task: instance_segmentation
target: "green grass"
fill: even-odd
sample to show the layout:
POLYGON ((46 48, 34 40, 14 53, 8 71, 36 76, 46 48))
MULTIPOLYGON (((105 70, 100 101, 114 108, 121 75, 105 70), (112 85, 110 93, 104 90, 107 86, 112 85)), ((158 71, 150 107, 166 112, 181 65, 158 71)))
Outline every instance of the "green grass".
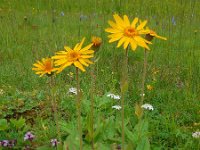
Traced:
MULTIPOLYGON (((148 26, 156 30, 158 34, 167 37, 167 41, 155 39, 150 47, 151 51, 148 54, 148 65, 146 85, 151 84, 155 88, 151 91, 146 91, 145 102, 153 105, 155 110, 145 114, 149 124, 148 133, 151 149, 200 149, 200 144, 199 139, 194 139, 191 133, 200 130, 200 125, 194 126, 194 123, 200 123, 200 83, 200 47, 199 43, 200 35, 200 19, 200 2, 193 0, 164 0, 160 1, 146 0, 123 0, 77 0, 73 1, 69 0, 17 0, 1 0, 0 5, 0 88, 6 92, 0 96, 0 118, 4 118, 8 119, 23 116, 26 120, 26 124, 23 130, 16 131, 11 128, 5 131, 0 131, 0 140, 18 138, 20 146, 24 146, 23 135, 27 130, 32 130, 37 136, 35 147, 49 145, 49 139, 56 137, 55 126, 52 120, 51 111, 48 94, 47 77, 39 78, 31 69, 34 62, 44 57, 51 56, 57 51, 62 50, 64 45, 72 46, 83 38, 84 36, 89 43, 92 35, 103 37, 103 43, 97 55, 100 58, 96 64, 97 68, 96 77, 95 108, 95 126, 101 133, 97 139, 96 144, 100 149, 111 149, 114 143, 120 144, 120 128, 118 124, 121 115, 110 108, 115 103, 105 96, 109 91, 120 94, 120 81, 123 51, 122 48, 116 48, 116 44, 109 44, 105 28, 109 26, 107 21, 112 19, 113 13, 126 14, 132 18, 138 17, 143 20, 148 19, 148 26), (158 74, 154 75, 152 70, 155 68, 159 70, 158 74), (48 130, 43 130, 42 125, 48 126, 48 130), (176 25, 171 21, 174 16, 176 25), (63 11, 64 16, 60 15, 63 11)), ((59 120, 62 125, 62 142, 66 141, 70 143, 76 136, 76 118, 75 97, 67 94, 68 88, 72 86, 76 86, 75 75, 72 79, 67 75, 70 71, 76 73, 74 68, 67 69, 56 77, 56 95, 59 106, 59 120)), ((129 84, 128 95, 125 100, 125 117, 127 121, 127 127, 131 132, 137 123, 137 119, 134 113, 135 103, 140 101, 140 92, 142 75, 143 57, 143 49, 138 47, 135 52, 129 51, 129 84)), ((82 101, 83 105, 83 123, 84 129, 87 129, 88 117, 90 110, 90 101, 91 75, 89 66, 86 73, 81 73, 81 88, 83 91, 82 101)), ((89 149, 89 142, 85 140, 85 149, 89 149)), ((127 143, 130 143, 127 137, 127 143)))

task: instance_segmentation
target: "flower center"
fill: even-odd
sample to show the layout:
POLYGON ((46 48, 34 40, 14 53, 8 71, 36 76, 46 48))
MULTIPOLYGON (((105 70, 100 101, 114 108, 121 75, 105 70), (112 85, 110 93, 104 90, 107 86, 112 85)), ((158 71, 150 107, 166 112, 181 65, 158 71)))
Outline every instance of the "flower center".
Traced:
POLYGON ((138 35, 137 31, 133 28, 131 27, 127 27, 126 29, 125 27, 124 34, 129 37, 133 37, 138 35))
POLYGON ((77 52, 73 51, 69 53, 69 61, 76 61, 79 57, 80 59, 80 54, 77 52))
POLYGON ((47 60, 45 64, 45 67, 46 71, 51 71, 52 69, 52 61, 51 60, 47 60))

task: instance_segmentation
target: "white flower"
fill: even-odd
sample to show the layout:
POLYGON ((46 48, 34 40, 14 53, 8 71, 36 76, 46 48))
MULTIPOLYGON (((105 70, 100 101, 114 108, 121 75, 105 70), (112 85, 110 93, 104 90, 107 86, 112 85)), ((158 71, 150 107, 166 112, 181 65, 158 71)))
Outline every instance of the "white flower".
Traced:
POLYGON ((116 105, 111 107, 114 109, 120 110, 122 108, 120 107, 122 106, 116 105))
POLYGON ((5 93, 3 89, 0 89, 0 95, 3 95, 5 93))
POLYGON ((72 93, 76 95, 77 95, 77 89, 73 87, 68 89, 70 90, 67 92, 72 93))
POLYGON ((145 95, 144 93, 139 95, 142 97, 146 96, 145 95))
POLYGON ((108 96, 106 97, 109 97, 113 99, 118 100, 120 99, 120 96, 119 95, 115 95, 115 94, 110 93, 106 95, 108 96))
POLYGON ((200 138, 200 132, 193 132, 192 135, 193 138, 200 138))
POLYGON ((148 110, 154 110, 153 106, 150 104, 144 104, 140 107, 148 110))

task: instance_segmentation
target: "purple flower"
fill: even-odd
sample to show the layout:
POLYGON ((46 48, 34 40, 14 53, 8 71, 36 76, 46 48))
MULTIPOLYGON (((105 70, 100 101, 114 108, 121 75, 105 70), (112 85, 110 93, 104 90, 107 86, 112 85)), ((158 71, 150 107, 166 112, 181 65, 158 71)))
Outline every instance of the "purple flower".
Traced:
POLYGON ((63 16, 65 15, 63 11, 62 11, 60 15, 63 16))
POLYGON ((32 141, 35 137, 35 135, 33 135, 30 131, 26 133, 24 137, 24 141, 28 140, 32 141))
POLYGON ((175 18, 173 15, 172 19, 172 23, 175 27, 176 23, 175 18))
POLYGON ((57 147, 57 146, 60 142, 59 143, 57 139, 51 139, 51 143, 52 147, 57 147))
POLYGON ((5 140, 1 141, 1 144, 0 145, 4 147, 7 147, 9 144, 9 140, 5 140))

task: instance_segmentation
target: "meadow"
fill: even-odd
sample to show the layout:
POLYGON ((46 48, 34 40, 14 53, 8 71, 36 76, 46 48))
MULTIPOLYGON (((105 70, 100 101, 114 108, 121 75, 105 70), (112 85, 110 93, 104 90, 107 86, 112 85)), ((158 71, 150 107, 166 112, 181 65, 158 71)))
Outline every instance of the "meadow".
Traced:
POLYGON ((200 36, 200 0, 164 0, 160 1, 152 0, 36 0, 0 0, 0 149, 27 149, 48 150, 53 149, 76 150, 80 149, 87 150, 135 150, 164 150, 196 150, 200 149, 200 46, 199 42, 200 36), (85 72, 80 71, 77 83, 77 67, 68 66, 59 74, 54 73, 51 78, 46 75, 39 77, 32 69, 35 62, 44 58, 53 56, 57 52, 63 50, 65 46, 73 47, 85 37, 84 47, 90 43, 92 36, 100 37, 103 41, 92 59, 94 63, 87 67, 85 72), (147 26, 154 30, 157 34, 167 38, 167 40, 153 39, 147 51, 140 47, 133 51, 129 48, 127 62, 125 58, 123 46, 117 48, 117 42, 109 43, 108 33, 104 30, 109 27, 108 20, 113 20, 113 14, 127 15, 131 21, 136 17, 148 21, 147 26), (147 61, 145 81, 142 89, 144 65, 144 54, 147 54, 147 61), (141 108, 141 98, 144 94, 143 104, 151 104, 154 108, 150 110, 141 108), (78 91, 68 90, 73 87, 80 88, 78 91), (123 105, 124 100, 124 108, 112 107, 123 105), (81 135, 82 146, 80 146, 80 131, 81 135), (115 94, 116 98, 108 94, 115 94), (122 136, 124 131, 124 142, 122 136), (8 140, 5 147, 5 140, 8 140), (121 113, 123 109, 125 114, 121 113))

